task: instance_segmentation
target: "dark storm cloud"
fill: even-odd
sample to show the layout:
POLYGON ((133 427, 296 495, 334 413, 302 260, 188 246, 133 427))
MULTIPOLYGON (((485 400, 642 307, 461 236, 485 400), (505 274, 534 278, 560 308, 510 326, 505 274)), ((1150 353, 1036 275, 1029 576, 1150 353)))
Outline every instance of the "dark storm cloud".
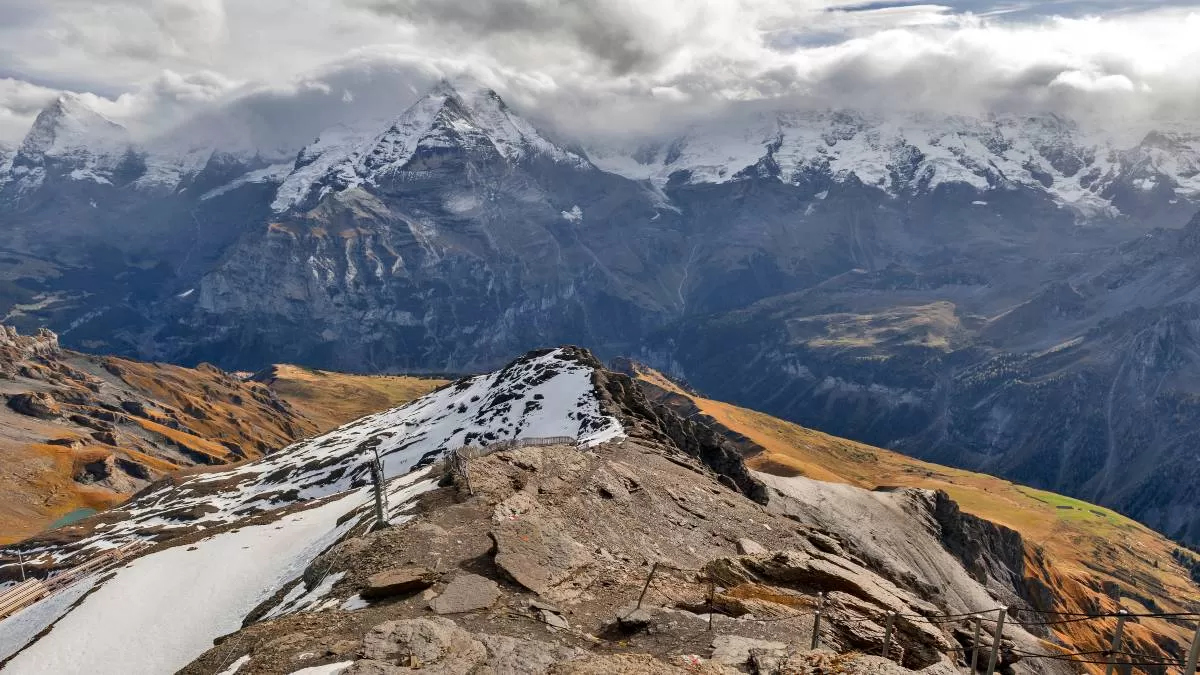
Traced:
POLYGON ((1200 92, 1200 13, 1184 2, 940 0, 411 0, 0 0, 0 77, 12 80, 0 90, 0 140, 14 142, 32 121, 36 105, 62 90, 94 93, 95 107, 139 133, 156 134, 191 116, 193 130, 253 145, 284 146, 305 141, 329 124, 394 116, 436 78, 466 74, 497 88, 515 108, 568 135, 649 133, 723 115, 734 109, 792 106, 869 107, 883 112, 911 108, 959 112, 1030 110, 1131 119, 1166 115, 1195 120, 1200 92))
POLYGON ((608 65, 613 73, 622 74, 656 66, 675 45, 671 37, 657 32, 643 22, 645 18, 630 4, 600 0, 492 0, 484 2, 477 0, 360 0, 360 4, 372 11, 436 30, 450 29, 469 39, 497 40, 548 41, 573 45, 608 65))

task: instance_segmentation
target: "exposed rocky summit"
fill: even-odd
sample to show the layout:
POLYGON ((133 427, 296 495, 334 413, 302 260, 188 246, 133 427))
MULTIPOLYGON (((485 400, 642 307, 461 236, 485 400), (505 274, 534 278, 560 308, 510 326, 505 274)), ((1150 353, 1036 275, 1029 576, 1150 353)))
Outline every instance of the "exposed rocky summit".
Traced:
MULTIPOLYGON (((38 576, 71 567, 101 551, 134 550, 134 559, 89 582, 63 618, 36 613, 12 653, 0 653, 14 667, 54 661, 70 672, 77 653, 118 672, 220 673, 236 663, 240 674, 281 673, 317 666, 363 673, 441 672, 676 673, 785 672, 834 666, 856 672, 949 672, 963 662, 958 620, 937 620, 959 608, 993 608, 1000 595, 973 578, 943 544, 953 533, 936 529, 933 493, 904 494, 917 505, 905 518, 883 509, 859 511, 852 520, 814 508, 807 493, 747 470, 735 451, 698 433, 667 406, 654 406, 627 376, 603 370, 587 350, 567 347, 533 352, 495 372, 458 381, 401 408, 382 412, 239 467, 159 481, 125 505, 59 534, 21 544, 26 567, 38 576), (97 634, 53 630, 56 623, 111 615, 120 607, 121 625, 95 624, 98 632, 136 630, 150 645, 172 639, 176 650, 122 650, 97 634), (387 483, 389 528, 378 523, 366 468, 378 453, 387 483), (863 656, 882 652, 887 616, 898 613, 887 658, 863 656), (811 650, 816 608, 822 611, 817 651, 811 650), (897 557, 899 539, 904 539, 908 557, 897 557), (198 604, 196 585, 209 589, 198 604)), ((1004 633, 1004 669, 1013 672, 1064 672, 1056 661, 1027 658, 1050 648, 1013 621, 1004 633)), ((993 571, 1010 564, 985 546, 976 551, 993 571)), ((876 494, 861 490, 853 499, 862 504, 876 494)))
MULTIPOLYGON (((310 568, 338 578, 332 595, 362 595, 379 580, 375 567, 392 559, 444 571, 424 595, 418 589, 347 612, 299 613, 248 625, 182 672, 204 674, 245 649, 250 657, 241 672, 273 672, 271 663, 347 662, 348 672, 398 673, 417 668, 430 672, 652 672, 675 672, 693 658, 713 673, 735 672, 755 662, 762 672, 791 672, 781 665, 771 670, 766 663, 826 658, 809 652, 812 610, 819 589, 828 595, 822 641, 826 649, 855 652, 880 649, 885 612, 935 615, 940 609, 842 554, 826 553, 811 542, 817 534, 723 487, 697 463, 690 468, 648 443, 632 440, 598 447, 593 453, 561 445, 505 450, 469 461, 472 494, 462 484, 429 493, 419 501, 412 520, 396 528, 358 535, 312 563, 310 568), (737 535, 752 530, 770 551, 752 557, 736 554, 737 535), (607 497, 597 486, 596 475, 617 476, 634 491, 624 498, 607 497), (641 610, 634 611, 638 594, 654 562, 660 569, 641 610), (361 644, 356 652, 324 656, 319 644, 361 644), (603 636, 615 620, 624 621, 623 649, 603 636), (624 662, 609 651, 645 652, 647 661, 624 662), (280 636, 306 634, 279 651, 280 636), (707 631, 706 611, 715 611, 713 632, 707 631), (793 621, 759 621, 796 614, 793 621), (718 590, 709 605, 709 582, 718 590)), ((926 621, 904 619, 897 624, 893 661, 879 661, 875 669, 899 662, 911 668, 953 664, 952 637, 926 621)), ((1016 628, 1010 638, 1036 650, 1036 640, 1016 628)))

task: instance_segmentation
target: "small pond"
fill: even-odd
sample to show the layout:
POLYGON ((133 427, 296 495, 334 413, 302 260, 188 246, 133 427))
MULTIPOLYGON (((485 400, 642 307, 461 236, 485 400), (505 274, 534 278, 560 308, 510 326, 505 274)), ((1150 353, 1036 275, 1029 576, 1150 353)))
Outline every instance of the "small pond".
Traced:
POLYGON ((67 526, 96 514, 98 511, 94 509, 85 507, 81 507, 71 511, 52 523, 47 529, 52 530, 67 526))

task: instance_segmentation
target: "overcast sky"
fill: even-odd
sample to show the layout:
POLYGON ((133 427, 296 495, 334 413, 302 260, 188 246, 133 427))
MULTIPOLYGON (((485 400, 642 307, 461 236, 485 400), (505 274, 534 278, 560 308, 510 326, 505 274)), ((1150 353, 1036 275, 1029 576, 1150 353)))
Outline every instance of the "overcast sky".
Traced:
POLYGON ((569 134, 637 133, 718 113, 734 102, 958 111, 1053 111, 1075 116, 1196 118, 1200 111, 1200 3, 1165 0, 958 0, 933 3, 827 0, 195 0, 0 0, 0 141, 19 142, 40 108, 62 91, 83 92, 95 107, 142 133, 158 132, 200 112, 237 116, 242 126, 213 125, 224 133, 263 136, 284 145, 339 120, 394 116, 437 78, 467 73, 496 87, 513 106, 569 134))

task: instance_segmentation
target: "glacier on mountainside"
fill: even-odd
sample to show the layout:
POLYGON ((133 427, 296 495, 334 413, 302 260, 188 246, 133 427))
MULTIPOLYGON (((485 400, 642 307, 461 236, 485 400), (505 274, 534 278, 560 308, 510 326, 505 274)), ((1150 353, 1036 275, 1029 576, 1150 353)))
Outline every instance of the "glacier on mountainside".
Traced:
POLYGON ((1152 181, 1152 176, 1167 176, 1184 198, 1200 199, 1200 136, 1180 130, 1141 133, 1087 129, 1055 115, 992 115, 984 117, 926 114, 880 116, 853 110, 761 112, 734 123, 696 125, 676 138, 629 147, 603 145, 588 149, 589 158, 601 169, 660 186, 681 180, 690 184, 723 183, 767 172, 790 184, 817 174, 841 183, 852 178, 893 195, 930 190, 947 183, 963 183, 981 192, 1019 185, 1048 193, 1056 202, 1087 214, 1113 211, 1110 189, 1117 180, 1152 181))
POLYGON ((271 207, 278 213, 302 205, 315 195, 316 200, 332 192, 343 192, 397 173, 417 155, 441 149, 460 147, 470 150, 494 151, 506 161, 514 163, 536 156, 545 157, 555 162, 588 165, 588 159, 561 148, 545 138, 527 121, 512 112, 494 91, 470 82, 442 82, 390 123, 384 131, 368 136, 361 129, 340 126, 327 130, 312 144, 301 151, 293 171, 283 181, 271 207))

